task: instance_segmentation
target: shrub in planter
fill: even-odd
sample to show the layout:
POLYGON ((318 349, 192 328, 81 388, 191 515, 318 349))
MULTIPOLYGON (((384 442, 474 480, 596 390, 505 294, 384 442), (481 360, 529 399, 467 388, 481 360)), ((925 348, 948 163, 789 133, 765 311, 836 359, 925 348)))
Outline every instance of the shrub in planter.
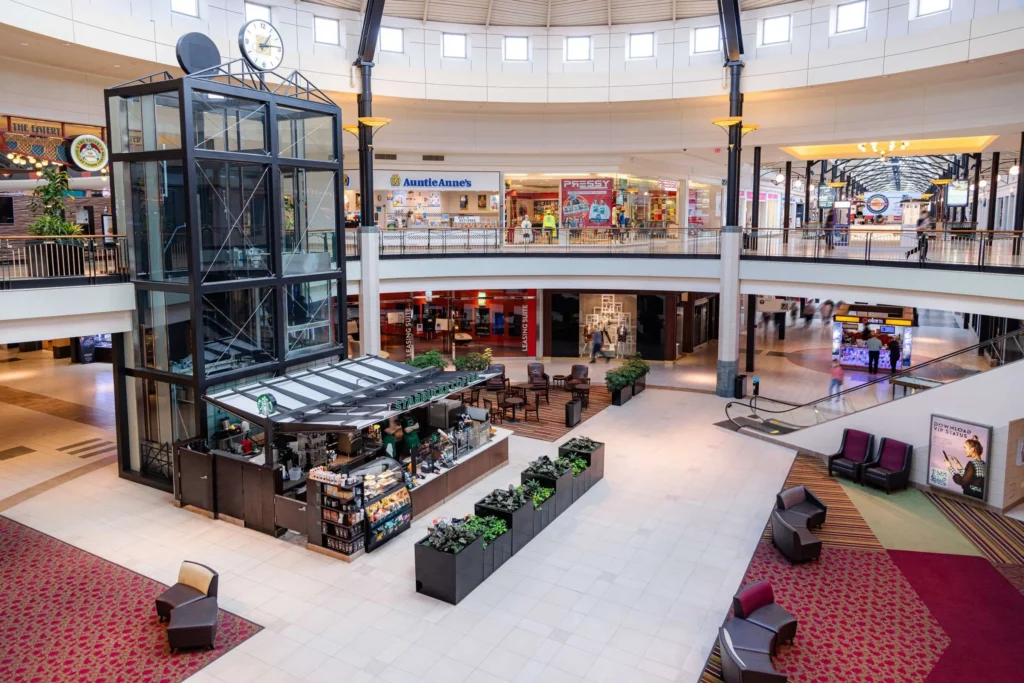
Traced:
POLYGON ((578 457, 583 459, 588 463, 591 477, 591 485, 603 478, 604 470, 604 460, 605 444, 582 436, 573 439, 558 448, 559 457, 568 457, 573 460, 578 457))
POLYGON ((626 361, 623 367, 628 369, 628 373, 633 379, 633 387, 632 394, 635 396, 645 390, 646 386, 645 378, 650 371, 650 364, 641 357, 640 353, 635 353, 626 357, 626 361))
POLYGON ((483 578, 485 579, 512 557, 512 536, 505 521, 493 515, 483 516, 474 516, 467 520, 467 525, 483 538, 483 578))
POLYGON ((453 358, 453 364, 458 371, 485 371, 492 363, 492 354, 491 349, 487 348, 482 354, 474 352, 453 358))
POLYGON ((483 538, 468 523, 439 523, 427 537, 416 544, 414 552, 417 592, 456 605, 483 581, 483 538))
POLYGON ((475 515, 480 516, 494 516, 504 521, 511 532, 512 554, 516 553, 533 538, 533 514, 532 505, 528 505, 530 498, 523 486, 515 487, 511 485, 506 489, 497 489, 475 504, 475 515))
POLYGON ((551 499, 555 492, 553 488, 542 487, 536 480, 532 480, 529 484, 532 491, 532 497, 534 512, 534 523, 535 535, 548 526, 555 517, 554 510, 554 503, 551 499))
POLYGON ((521 475, 523 484, 532 479, 538 481, 540 486, 554 489, 552 517, 556 517, 564 512, 572 502, 572 469, 571 460, 563 457, 553 461, 545 455, 537 460, 533 461, 521 475))
POLYGON ((444 371, 447 367, 447 363, 438 350, 433 350, 417 355, 411 360, 406 361, 406 364, 420 369, 432 367, 437 367, 444 371))

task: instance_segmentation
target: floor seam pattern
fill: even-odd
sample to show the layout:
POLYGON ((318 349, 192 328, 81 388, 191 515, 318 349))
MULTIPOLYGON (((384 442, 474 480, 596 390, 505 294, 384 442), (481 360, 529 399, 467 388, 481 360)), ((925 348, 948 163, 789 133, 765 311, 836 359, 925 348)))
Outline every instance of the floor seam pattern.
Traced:
POLYGON ((0 499, 0 512, 2 512, 66 483, 114 463, 118 460, 116 455, 111 455, 100 460, 94 461, 77 468, 53 477, 5 498, 0 499))

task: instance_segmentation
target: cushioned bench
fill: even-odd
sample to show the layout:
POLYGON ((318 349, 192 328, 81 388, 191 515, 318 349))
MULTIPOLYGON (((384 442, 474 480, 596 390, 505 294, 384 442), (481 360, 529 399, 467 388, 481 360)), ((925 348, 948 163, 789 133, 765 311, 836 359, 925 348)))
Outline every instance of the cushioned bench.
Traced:
POLYGON ((780 550, 785 557, 794 563, 818 559, 821 552, 821 541, 807 529, 807 518, 802 515, 783 510, 772 510, 771 521, 771 528, 773 545, 780 550))
POLYGON ((156 598, 156 610, 161 622, 169 619, 174 609, 207 597, 216 597, 218 592, 218 573, 205 565, 190 561, 184 561, 179 569, 178 582, 156 598))
POLYGON ((172 611, 167 629, 168 642, 172 653, 179 649, 203 647, 214 648, 216 636, 219 611, 217 597, 207 597, 177 607, 172 611))
POLYGON ((792 643, 797 631, 797 620, 784 608, 775 602, 774 593, 770 583, 764 579, 742 587, 733 598, 733 610, 734 616, 772 632, 775 636, 775 645, 788 642, 792 643))
POLYGON ((725 683, 786 683, 787 676, 776 671, 769 655, 751 650, 746 650, 738 647, 733 641, 728 630, 723 627, 719 629, 719 637, 722 672, 722 677, 725 683))

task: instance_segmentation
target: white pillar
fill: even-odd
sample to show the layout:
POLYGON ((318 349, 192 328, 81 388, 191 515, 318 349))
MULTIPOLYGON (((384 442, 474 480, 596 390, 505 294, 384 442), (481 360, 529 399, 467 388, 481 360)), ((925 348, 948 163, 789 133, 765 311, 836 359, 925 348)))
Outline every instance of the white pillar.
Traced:
POLYGON ((739 258, 742 232, 740 226, 723 226, 721 237, 721 257, 719 328, 716 394, 721 397, 733 397, 734 383, 738 371, 739 271, 739 258))
POLYGON ((380 290, 380 268, 379 264, 380 234, 377 226, 360 226, 359 235, 360 260, 359 326, 360 342, 360 355, 379 355, 381 351, 380 290))

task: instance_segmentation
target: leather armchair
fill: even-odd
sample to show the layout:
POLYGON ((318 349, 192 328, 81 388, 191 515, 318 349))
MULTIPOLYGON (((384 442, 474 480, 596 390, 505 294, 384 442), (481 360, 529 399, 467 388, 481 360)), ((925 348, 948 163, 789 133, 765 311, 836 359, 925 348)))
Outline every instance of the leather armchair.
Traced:
POLYGON ((719 639, 722 669, 722 677, 725 683, 786 683, 787 679, 786 675, 777 672, 772 665, 771 657, 765 654, 737 647, 730 635, 724 628, 719 628, 719 639))
POLYGON ((787 610, 776 603, 771 585, 766 579, 743 586, 733 598, 733 612, 736 617, 747 621, 775 634, 776 638, 775 644, 790 642, 796 637, 797 621, 787 610))
POLYGON ((502 364, 493 364, 485 371, 490 374, 495 373, 500 373, 500 374, 487 380, 485 386, 488 391, 501 391, 507 389, 509 382, 505 375, 505 366, 502 364))
POLYGON ((821 527, 825 521, 828 507, 823 503, 805 486, 796 486, 781 492, 777 496, 776 510, 786 510, 792 513, 801 515, 807 518, 806 526, 810 529, 821 527))
POLYGON ((821 552, 821 541, 814 536, 805 526, 806 518, 786 511, 773 510, 771 517, 772 538, 773 544, 788 559, 793 563, 803 562, 818 559, 821 552))
POLYGON ((882 437, 876 457, 865 463, 862 473, 862 483, 878 486, 885 489, 887 494, 894 490, 905 489, 908 485, 912 460, 913 446, 900 441, 882 437))
POLYGON ((855 481, 860 481, 861 474, 864 464, 869 458, 873 451, 874 441, 874 435, 859 430, 845 429, 840 449, 838 452, 828 457, 828 467, 829 475, 840 474, 855 481))
POLYGON ((566 390, 570 390, 575 386, 584 382, 589 382, 589 369, 587 365, 578 364, 572 366, 569 377, 566 379, 565 386, 566 390))
POLYGON ((549 393, 550 379, 549 375, 544 372, 544 363, 535 362, 527 364, 528 386, 529 389, 536 392, 538 397, 542 396, 547 404, 549 404, 549 393))
POLYGON ((218 592, 219 575, 216 571, 204 565, 190 561, 184 561, 179 569, 178 582, 169 588, 156 598, 156 608, 160 621, 170 620, 173 609, 198 601, 207 597, 216 597, 218 592))

